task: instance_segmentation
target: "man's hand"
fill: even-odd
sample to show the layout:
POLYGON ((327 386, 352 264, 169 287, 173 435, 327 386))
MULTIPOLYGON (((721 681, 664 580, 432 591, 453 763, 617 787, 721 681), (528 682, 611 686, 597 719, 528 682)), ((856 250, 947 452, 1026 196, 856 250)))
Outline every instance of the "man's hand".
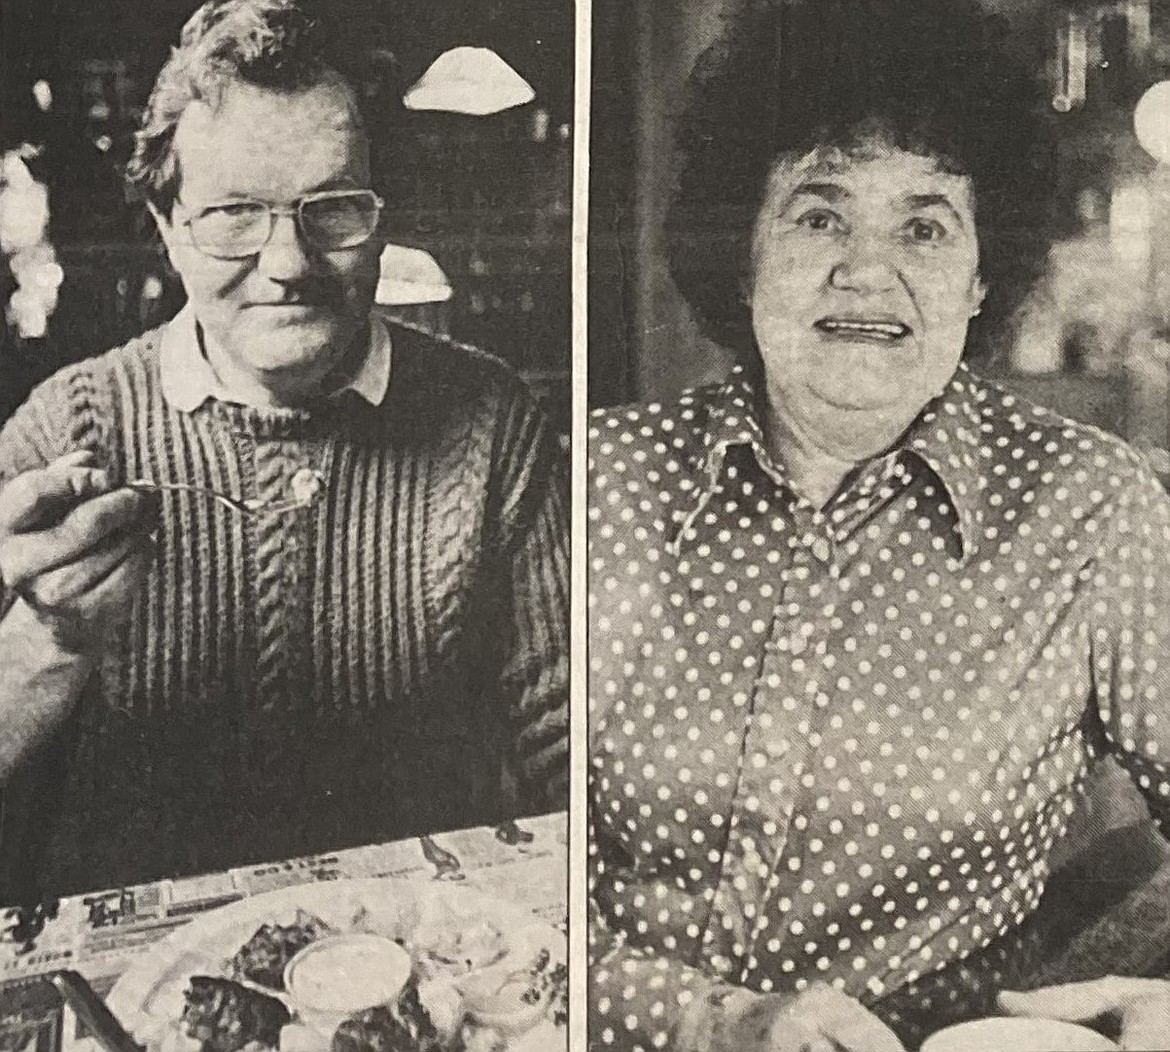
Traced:
POLYGON ((819 985, 799 994, 754 994, 748 991, 733 996, 722 1010, 727 1013, 715 1030, 715 1046, 722 1052, 903 1052, 903 1047, 893 1032, 856 1000, 829 986, 819 985))
POLYGON ((1107 976, 1100 979, 1041 988, 1027 993, 1002 992, 998 999, 1000 1007, 1009 1014, 1081 1022, 1109 1016, 1120 1023, 1120 1048, 1133 1050, 1170 1049, 1170 980, 1107 976))
POLYGON ((59 645, 79 654, 95 652, 108 630, 126 619, 134 593, 142 582, 153 555, 152 532, 158 520, 154 497, 126 488, 111 488, 107 474, 95 467, 91 452, 80 451, 61 457, 46 467, 19 474, 0 489, 0 577, 52 630, 59 645))

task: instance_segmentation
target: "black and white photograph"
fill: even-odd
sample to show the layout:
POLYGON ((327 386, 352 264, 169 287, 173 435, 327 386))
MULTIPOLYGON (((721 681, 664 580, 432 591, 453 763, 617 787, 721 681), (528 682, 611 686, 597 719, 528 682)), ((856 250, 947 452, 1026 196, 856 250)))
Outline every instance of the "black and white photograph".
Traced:
POLYGON ((1170 5, 1150 0, 669 0, 629 4, 594 0, 590 119, 588 529, 588 1046, 598 1052, 985 1052, 1170 1048, 1170 219, 1170 5))
POLYGON ((0 128, 0 1048, 14 1052, 552 1052, 567 1048, 570 591, 571 270, 576 12, 570 0, 101 0, 1 0, 0 128))
POLYGON ((1077 1052, 1170 1049, 1170 0, 119 0, 0 1, 0 1052, 1077 1052))

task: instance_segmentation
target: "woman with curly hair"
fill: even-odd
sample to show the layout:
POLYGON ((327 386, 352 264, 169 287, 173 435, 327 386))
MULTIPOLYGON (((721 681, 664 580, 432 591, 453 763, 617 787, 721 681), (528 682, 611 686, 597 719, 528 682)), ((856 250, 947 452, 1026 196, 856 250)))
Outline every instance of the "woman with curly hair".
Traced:
MULTIPOLYGON (((973 2, 752 3, 698 66, 678 133, 679 175, 669 226, 673 277, 705 329, 744 358, 728 382, 687 392, 677 402, 598 411, 593 422, 591 540, 592 1043, 599 1049, 888 1051, 919 1040, 923 1028, 987 1012, 1024 964, 1021 934, 1043 895, 1051 854, 1098 759, 1111 753, 1131 775, 1160 821, 1169 819, 1170 501, 1145 463, 1120 440, 1034 407, 974 375, 962 359, 974 344, 992 350, 1044 253, 1048 158, 1030 81, 1009 59, 1000 30, 973 2)), ((1170 1037, 1166 983, 1120 979, 1001 1000, 997 1008, 1023 1014, 1118 1015, 1125 1047, 1162 1047, 1170 1037)))

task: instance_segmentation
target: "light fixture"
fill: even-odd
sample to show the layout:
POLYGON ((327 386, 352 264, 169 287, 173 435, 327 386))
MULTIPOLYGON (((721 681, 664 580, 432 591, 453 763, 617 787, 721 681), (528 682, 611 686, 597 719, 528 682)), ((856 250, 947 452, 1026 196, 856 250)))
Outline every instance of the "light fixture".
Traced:
POLYGON ((385 247, 380 258, 380 276, 375 296, 376 303, 386 306, 401 306, 445 302, 451 298, 453 291, 446 275, 435 259, 427 251, 392 244, 385 247))
POLYGON ((462 46, 441 54, 403 98, 406 109, 451 112, 480 116, 496 113, 529 103, 535 98, 535 91, 513 68, 490 48, 462 46))
POLYGON ((1163 164, 1170 164, 1170 81, 1162 81, 1147 89, 1135 108, 1133 121, 1135 133, 1140 144, 1150 155, 1163 164))
POLYGON ((1058 28, 1056 46, 1056 81, 1052 98, 1052 106, 1057 112, 1066 113, 1083 105, 1086 99, 1087 73, 1089 46, 1087 27, 1084 17, 1075 12, 1068 12, 1063 23, 1058 28))

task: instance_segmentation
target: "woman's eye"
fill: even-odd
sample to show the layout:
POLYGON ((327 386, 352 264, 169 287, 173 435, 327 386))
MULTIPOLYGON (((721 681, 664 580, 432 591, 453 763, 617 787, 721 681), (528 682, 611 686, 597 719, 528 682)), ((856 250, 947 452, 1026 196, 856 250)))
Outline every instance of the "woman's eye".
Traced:
POLYGON ((937 242, 942 240, 946 237, 947 231, 941 224, 934 220, 916 218, 909 221, 905 228, 905 232, 911 240, 918 242, 937 242))
POLYGON ((797 224, 815 231, 836 231, 841 229, 841 220, 836 214, 830 211, 821 209, 816 209, 803 213, 797 220, 797 224))

